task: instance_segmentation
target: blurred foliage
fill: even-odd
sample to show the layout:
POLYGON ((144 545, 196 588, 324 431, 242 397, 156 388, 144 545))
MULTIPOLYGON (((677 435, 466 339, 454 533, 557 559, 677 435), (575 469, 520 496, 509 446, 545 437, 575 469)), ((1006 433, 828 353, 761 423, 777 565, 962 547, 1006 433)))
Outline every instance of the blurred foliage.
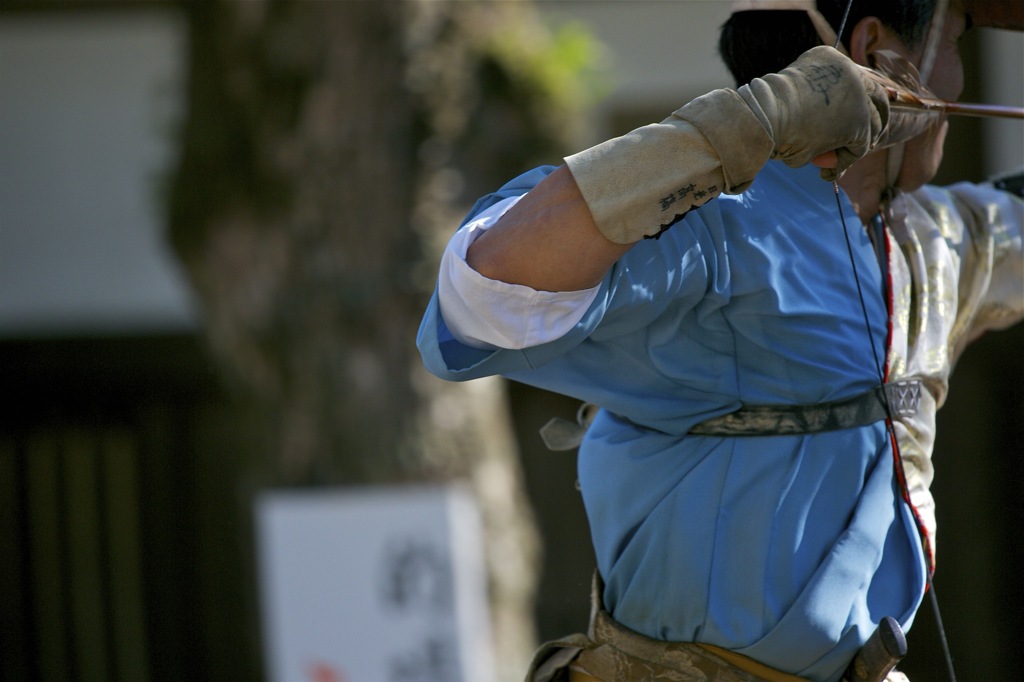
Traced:
POLYGON ((608 54, 583 24, 568 23, 541 30, 525 22, 491 35, 484 45, 485 63, 490 59, 490 65, 504 76, 509 93, 531 110, 541 128, 555 139, 563 137, 570 139, 577 136, 582 123, 586 121, 589 108, 611 89, 601 74, 608 54))
POLYGON ((496 188, 510 178, 540 163, 559 163, 562 156, 576 150, 589 131, 590 110, 610 89, 601 77, 607 53, 582 24, 547 25, 530 3, 496 2, 455 3, 459 11, 441 11, 438 6, 450 3, 413 3, 420 17, 410 23, 409 86, 423 99, 423 136, 420 158, 427 168, 445 166, 450 171, 442 187, 432 187, 463 208, 478 196, 496 188))
POLYGON ((419 166, 411 225, 424 242, 423 258, 413 265, 411 275, 423 292, 433 290, 441 250, 473 201, 530 168, 546 163, 559 164, 564 156, 579 149, 590 135, 591 109, 611 88, 602 77, 607 57, 604 47, 580 24, 548 25, 530 2, 475 2, 441 3, 428 1, 408 3, 412 15, 407 23, 406 85, 417 105, 416 152, 419 166))

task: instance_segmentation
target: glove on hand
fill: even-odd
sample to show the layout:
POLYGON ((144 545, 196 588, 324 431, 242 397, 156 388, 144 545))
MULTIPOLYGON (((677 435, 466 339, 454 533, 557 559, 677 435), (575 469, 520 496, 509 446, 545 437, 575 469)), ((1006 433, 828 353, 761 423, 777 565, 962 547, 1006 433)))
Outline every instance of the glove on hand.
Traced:
POLYGON ((835 150, 838 158, 836 169, 823 169, 822 177, 827 180, 835 180, 852 164, 871 150, 879 139, 889 120, 889 106, 887 94, 877 81, 869 77, 867 71, 831 48, 820 46, 807 51, 791 65, 777 74, 769 74, 738 89, 738 93, 755 114, 775 144, 771 157, 780 159, 793 168, 802 166, 824 152, 835 150))
POLYGON ((778 74, 770 74, 736 90, 718 89, 687 104, 661 123, 646 126, 565 159, 601 233, 611 241, 625 244, 658 234, 681 215, 723 193, 744 192, 769 158, 779 158, 791 166, 800 166, 826 151, 837 150, 838 168, 822 170, 824 179, 834 179, 870 150, 886 126, 889 114, 887 94, 863 69, 830 47, 815 47, 778 74))

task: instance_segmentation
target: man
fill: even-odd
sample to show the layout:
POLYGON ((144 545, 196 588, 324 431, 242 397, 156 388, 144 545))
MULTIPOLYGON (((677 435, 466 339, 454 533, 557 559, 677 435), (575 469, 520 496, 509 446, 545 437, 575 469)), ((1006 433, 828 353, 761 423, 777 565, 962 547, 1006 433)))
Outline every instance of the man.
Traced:
POLYGON ((842 39, 849 59, 830 47, 843 8, 836 2, 739 3, 723 34, 722 52, 744 86, 699 97, 663 121, 568 157, 560 168, 536 169, 479 201, 445 252, 438 286, 417 341, 429 370, 450 381, 499 374, 599 405, 579 450, 579 478, 601 577, 591 631, 542 648, 530 674, 532 680, 838 680, 866 639, 887 615, 908 629, 925 593, 933 558, 934 512, 929 490, 935 410, 944 400, 950 368, 966 344, 983 332, 1024 318, 1022 282, 1022 205, 1016 196, 966 184, 947 191, 925 187, 940 161, 946 123, 932 118, 900 119, 864 66, 899 54, 930 73, 928 85, 941 99, 956 100, 964 82, 957 43, 969 20, 984 26, 999 3, 954 3, 933 22, 933 0, 888 0, 854 7, 842 39), (770 39, 754 33, 771 22, 770 39))

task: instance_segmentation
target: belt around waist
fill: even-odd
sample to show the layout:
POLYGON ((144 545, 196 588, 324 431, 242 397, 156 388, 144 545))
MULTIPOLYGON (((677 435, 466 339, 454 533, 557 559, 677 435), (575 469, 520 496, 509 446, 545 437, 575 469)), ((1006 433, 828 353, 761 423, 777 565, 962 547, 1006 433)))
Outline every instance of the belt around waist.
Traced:
POLYGON ((852 398, 822 403, 803 405, 745 405, 736 411, 701 422, 690 429, 689 434, 732 437, 743 436, 795 435, 839 430, 872 424, 890 417, 908 417, 917 414, 921 395, 921 382, 917 378, 887 383, 852 398))

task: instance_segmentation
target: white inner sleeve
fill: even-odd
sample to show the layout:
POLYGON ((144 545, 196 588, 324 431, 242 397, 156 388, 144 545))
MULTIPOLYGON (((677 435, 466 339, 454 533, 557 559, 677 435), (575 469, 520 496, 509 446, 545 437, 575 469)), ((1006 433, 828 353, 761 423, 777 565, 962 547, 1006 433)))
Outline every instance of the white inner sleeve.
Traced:
POLYGON ((441 313, 451 334, 463 344, 480 349, 520 349, 539 345, 565 335, 579 322, 597 295, 600 286, 578 291, 560 292, 538 291, 526 286, 511 284, 487 278, 472 269, 466 262, 466 254, 470 244, 497 221, 520 197, 510 197, 485 210, 459 230, 449 242, 442 257, 438 285, 438 294, 441 313))

